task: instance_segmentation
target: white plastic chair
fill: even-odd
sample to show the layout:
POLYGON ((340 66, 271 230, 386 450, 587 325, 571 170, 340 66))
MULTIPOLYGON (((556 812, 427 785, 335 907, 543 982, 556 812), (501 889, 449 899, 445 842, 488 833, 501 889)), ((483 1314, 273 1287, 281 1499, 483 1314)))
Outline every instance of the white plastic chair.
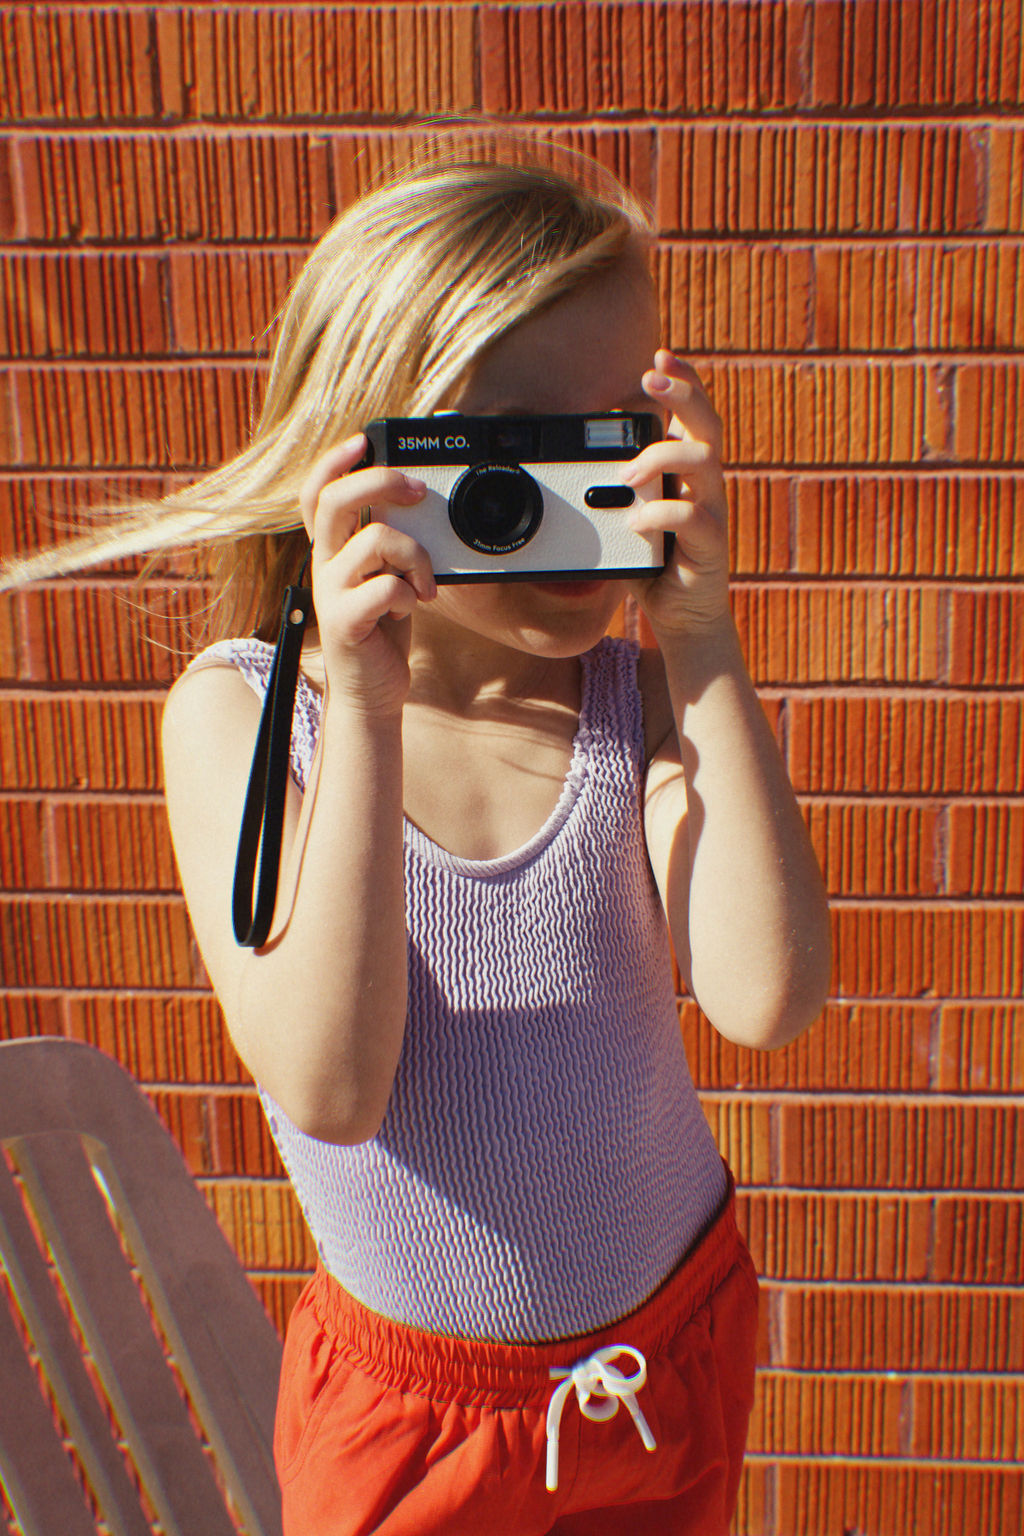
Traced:
POLYGON ((280 1536, 280 1500, 270 1450, 281 1353, 277 1335, 167 1131, 134 1081, 115 1061, 82 1042, 48 1038, 0 1043, 0 1247, 9 1304, 0 1301, 0 1470, 7 1501, 26 1536, 95 1536, 98 1518, 117 1536, 237 1536, 280 1536))

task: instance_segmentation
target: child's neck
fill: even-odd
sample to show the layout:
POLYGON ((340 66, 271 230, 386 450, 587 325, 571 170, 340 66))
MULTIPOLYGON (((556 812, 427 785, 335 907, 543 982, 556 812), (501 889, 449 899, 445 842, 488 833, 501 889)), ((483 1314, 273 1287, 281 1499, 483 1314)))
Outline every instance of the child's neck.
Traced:
POLYGON ((553 658, 522 652, 467 636, 464 643, 456 647, 414 646, 409 656, 411 677, 409 702, 469 719, 485 716, 491 708, 521 702, 569 707, 578 707, 579 658, 553 658))
POLYGON ((475 643, 469 635, 457 655, 432 656, 428 648, 415 647, 411 656, 412 684, 402 724, 405 749, 404 796, 406 813, 429 838, 459 857, 476 860, 499 858, 527 844, 546 822, 558 802, 570 764, 579 715, 581 669, 578 657, 548 658, 475 643))

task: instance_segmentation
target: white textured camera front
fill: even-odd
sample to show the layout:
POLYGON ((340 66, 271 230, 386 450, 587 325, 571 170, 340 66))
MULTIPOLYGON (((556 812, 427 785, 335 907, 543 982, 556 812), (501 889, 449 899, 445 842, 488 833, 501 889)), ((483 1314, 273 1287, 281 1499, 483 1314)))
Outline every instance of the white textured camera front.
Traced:
POLYGON ((529 418, 467 418, 451 416, 371 423, 367 430, 374 461, 395 464, 426 482, 427 494, 414 507, 385 506, 374 515, 407 533, 426 549, 438 582, 629 577, 662 569, 665 559, 665 538, 636 534, 625 515, 635 499, 662 495, 661 483, 634 491, 621 480, 621 469, 648 442, 660 437, 660 425, 653 416, 606 412, 597 416, 529 418), (535 457, 552 449, 566 457, 535 457))

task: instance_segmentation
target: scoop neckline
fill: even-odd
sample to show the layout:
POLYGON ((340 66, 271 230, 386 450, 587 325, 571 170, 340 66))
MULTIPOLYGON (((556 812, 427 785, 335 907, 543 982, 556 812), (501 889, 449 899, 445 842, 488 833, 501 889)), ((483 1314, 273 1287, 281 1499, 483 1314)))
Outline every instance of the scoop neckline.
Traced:
POLYGON ((593 651, 580 654, 581 676, 579 717, 573 739, 570 760, 556 804, 544 822, 528 840, 518 847, 494 858, 482 860, 469 859, 455 854, 433 839, 403 812, 406 845, 427 861, 452 873, 481 878, 500 876, 528 864, 551 844, 570 818, 586 781, 588 757, 587 742, 590 726, 593 671, 592 662, 593 651))
MULTIPOLYGON (((556 804, 542 826, 521 846, 493 859, 475 860, 456 855, 433 839, 403 812, 404 843, 425 861, 453 873, 482 878, 500 876, 528 864, 549 846, 569 819, 586 781, 588 758, 587 741, 590 731, 595 654, 609 641, 604 637, 589 651, 581 653, 580 713, 573 739, 570 760, 556 804)), ((318 718, 322 716, 324 694, 300 668, 298 690, 312 700, 318 718)), ((273 645, 250 636, 248 644, 260 653, 273 652, 273 645)), ((238 641, 227 643, 237 647, 238 641)))

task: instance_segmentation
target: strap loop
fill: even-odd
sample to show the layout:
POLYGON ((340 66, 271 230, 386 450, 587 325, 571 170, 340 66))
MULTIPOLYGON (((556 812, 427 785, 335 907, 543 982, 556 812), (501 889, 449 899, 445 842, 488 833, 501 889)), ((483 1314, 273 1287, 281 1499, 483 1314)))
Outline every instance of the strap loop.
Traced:
POLYGON ((289 586, 284 595, 280 627, 263 706, 244 807, 234 877, 232 912, 235 939, 240 946, 261 947, 269 934, 276 899, 289 762, 291 730, 301 650, 305 629, 313 607, 311 589, 301 586, 289 586), (253 908, 253 889, 258 854, 259 870, 256 904, 253 908))
POLYGON ((592 1421, 605 1421, 615 1417, 621 1401, 629 1411, 646 1450, 656 1450, 655 1440, 635 1396, 647 1382, 646 1359, 636 1348, 625 1345, 613 1345, 597 1351, 569 1369, 550 1369, 550 1378, 559 1382, 549 1401, 546 1425, 547 1443, 546 1487, 550 1493, 557 1489, 558 1475, 559 1438, 562 1413, 570 1393, 574 1388, 581 1413, 592 1421), (620 1355, 630 1355, 638 1367, 632 1376, 626 1376, 610 1362, 620 1355))

